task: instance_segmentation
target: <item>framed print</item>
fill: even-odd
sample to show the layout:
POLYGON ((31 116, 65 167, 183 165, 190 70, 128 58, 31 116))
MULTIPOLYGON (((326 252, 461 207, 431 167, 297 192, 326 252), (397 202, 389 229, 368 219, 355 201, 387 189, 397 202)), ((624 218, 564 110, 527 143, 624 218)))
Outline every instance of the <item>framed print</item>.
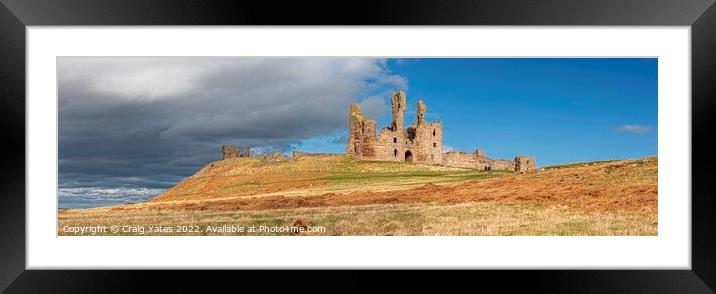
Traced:
MULTIPOLYGON (((710 196, 712 82, 716 68, 713 37, 716 9, 711 1, 549 2, 487 1, 355 3, 356 10, 320 14, 314 7, 334 7, 329 3, 290 4, 277 10, 258 3, 34 1, 4 1, 1 10, 2 106, 6 146, 2 205, 3 243, 1 283, 8 292, 139 291, 142 281, 160 272, 102 272, 111 269, 475 269, 486 283, 515 278, 526 282, 511 287, 563 292, 710 292, 716 284, 714 261, 714 202, 710 196)), ((219 279, 226 273, 196 273, 172 271, 174 280, 219 279)))

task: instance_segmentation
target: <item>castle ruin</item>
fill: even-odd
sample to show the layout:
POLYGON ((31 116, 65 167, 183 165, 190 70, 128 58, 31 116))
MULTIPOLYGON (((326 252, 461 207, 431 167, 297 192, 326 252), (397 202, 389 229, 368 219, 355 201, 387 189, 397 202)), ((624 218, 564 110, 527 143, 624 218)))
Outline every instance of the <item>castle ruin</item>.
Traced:
POLYGON ((390 127, 383 128, 376 138, 376 121, 364 117, 358 104, 350 105, 349 118, 349 140, 347 148, 347 153, 361 160, 402 161, 421 163, 439 164, 443 163, 442 140, 442 126, 441 121, 427 122, 425 118, 427 108, 423 101, 418 100, 416 118, 411 126, 405 128, 406 96, 405 92, 401 91, 392 94, 391 100, 392 108, 392 123, 390 127))
MULTIPOLYGON (((359 160, 410 162, 468 168, 487 171, 498 170, 506 170, 518 172, 525 172, 535 169, 536 163, 534 157, 524 156, 516 156, 513 160, 493 159, 486 156, 484 151, 478 148, 472 153, 456 151, 443 152, 442 133, 443 127, 441 121, 427 122, 426 117, 427 107, 423 101, 418 100, 416 107, 416 116, 411 126, 405 126, 406 96, 404 90, 391 94, 392 120, 390 127, 383 127, 377 135, 376 121, 364 117, 358 104, 350 105, 348 118, 349 130, 349 138, 346 150, 347 154, 359 160)), ((294 160, 301 157, 308 157, 343 156, 343 154, 331 153, 311 153, 294 151, 292 158, 277 152, 262 157, 269 161, 281 161, 294 160)), ((222 159, 252 156, 251 151, 248 147, 242 153, 238 145, 222 145, 222 159)))
POLYGON ((399 161, 442 165, 478 169, 487 171, 494 170, 509 170, 517 172, 524 172, 535 169, 535 158, 524 156, 518 156, 511 160, 492 159, 486 156, 481 148, 472 153, 453 151, 444 153, 442 143, 442 125, 440 121, 427 122, 425 118, 427 107, 421 99, 417 101, 415 120, 411 126, 405 128, 406 94, 402 91, 392 93, 391 99, 392 109, 392 122, 390 127, 384 127, 376 137, 376 121, 364 117, 358 104, 351 105, 349 111, 349 140, 346 151, 350 155, 360 160, 399 161))

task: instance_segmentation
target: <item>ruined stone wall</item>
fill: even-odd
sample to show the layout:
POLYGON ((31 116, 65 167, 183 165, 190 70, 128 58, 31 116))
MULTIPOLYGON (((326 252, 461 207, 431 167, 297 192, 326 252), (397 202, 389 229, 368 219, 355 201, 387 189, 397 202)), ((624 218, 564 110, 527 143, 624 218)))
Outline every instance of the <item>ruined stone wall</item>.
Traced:
POLYGON ((358 104, 352 104, 349 110, 349 141, 346 149, 346 153, 360 159, 372 159, 377 157, 376 150, 376 139, 375 135, 376 129, 376 122, 373 120, 365 119, 358 104))
POLYGON ((430 150, 431 161, 438 164, 443 162, 443 155, 442 132, 442 122, 438 121, 434 121, 434 122, 430 124, 429 135, 431 138, 432 145, 430 145, 431 149, 430 150))
POLYGON ((491 159, 488 161, 491 167, 491 170, 505 170, 514 171, 515 169, 514 161, 510 160, 497 160, 491 159))
POLYGON ((269 162, 277 162, 288 161, 294 159, 291 157, 289 157, 284 154, 280 152, 274 152, 264 156, 264 159, 269 162))
POLYGON ((349 141, 345 152, 351 155, 360 156, 362 148, 361 144, 363 139, 363 124, 364 118, 359 105, 354 104, 349 107, 349 141))
POLYGON ((413 153, 413 162, 426 163, 430 161, 432 141, 430 126, 429 126, 424 123, 413 127, 415 134, 413 153))
POLYGON ((403 161, 403 155, 405 151, 405 137, 403 131, 394 131, 389 128, 384 128, 376 139, 375 150, 376 150, 374 160, 393 161, 403 161))
POLYGON ((517 156, 514 160, 515 171, 518 172, 524 172, 528 171, 533 170, 536 168, 536 162, 534 158, 533 157, 523 156, 517 156))
POLYGON ((362 132, 363 134, 361 146, 361 156, 367 158, 374 158, 378 156, 376 149, 376 136, 375 138, 376 130, 376 122, 373 120, 364 120, 362 132))
POLYGON ((242 157, 242 155, 240 151, 240 146, 238 145, 222 145, 222 160, 230 158, 242 157))
POLYGON ((221 147, 222 153, 222 160, 232 158, 246 157, 250 157, 252 156, 251 149, 250 147, 245 147, 243 151, 243 153, 239 145, 222 145, 221 147))
POLYGON ((371 145, 373 151, 372 156, 367 157, 365 156, 361 159, 366 160, 393 161, 405 161, 405 153, 409 151, 414 154, 414 150, 415 144, 409 140, 407 140, 404 132, 400 131, 394 131, 390 128, 383 128, 379 136, 376 137, 371 145))
POLYGON ((443 154, 443 165, 457 167, 470 168, 482 170, 502 170, 515 171, 515 161, 509 160, 493 159, 486 157, 482 151, 471 153, 454 151, 448 152, 443 154))
POLYGON ((400 91, 392 94, 391 98, 392 114, 392 131, 400 131, 404 129, 405 116, 406 108, 406 95, 404 91, 400 91))
POLYGON ((468 153, 455 151, 451 151, 443 154, 443 165, 457 167, 470 168, 484 170, 489 166, 488 160, 479 158, 472 153, 468 153))
POLYGON ((318 157, 332 157, 345 156, 345 154, 337 153, 313 153, 305 152, 294 150, 292 154, 293 159, 305 158, 318 157))

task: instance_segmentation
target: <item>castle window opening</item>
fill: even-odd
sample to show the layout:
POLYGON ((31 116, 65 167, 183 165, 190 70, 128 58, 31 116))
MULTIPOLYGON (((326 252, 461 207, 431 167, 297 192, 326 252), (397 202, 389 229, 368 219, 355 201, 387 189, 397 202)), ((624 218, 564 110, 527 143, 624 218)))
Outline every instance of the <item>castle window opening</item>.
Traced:
POLYGON ((437 147, 437 145, 434 141, 433 146, 433 147, 437 147))
POLYGON ((394 143, 397 143, 397 138, 395 138, 393 139, 394 143))
POLYGON ((437 130, 433 129, 433 136, 436 136, 436 131, 437 130))
POLYGON ((394 157, 397 157, 397 153, 398 153, 396 148, 395 150, 394 148, 394 157))

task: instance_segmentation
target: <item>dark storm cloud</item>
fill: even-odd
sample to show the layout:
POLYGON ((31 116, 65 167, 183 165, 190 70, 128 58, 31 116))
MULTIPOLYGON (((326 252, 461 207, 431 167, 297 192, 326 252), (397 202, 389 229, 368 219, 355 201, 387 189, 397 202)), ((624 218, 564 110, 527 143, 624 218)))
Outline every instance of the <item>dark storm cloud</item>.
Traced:
POLYGON ((209 162, 219 159, 219 145, 224 144, 254 145, 263 150, 285 150, 307 138, 334 133, 345 128, 347 107, 351 103, 360 102, 365 113, 375 117, 386 111, 387 90, 406 88, 406 79, 388 72, 385 60, 371 59, 312 58, 172 58, 114 58, 96 57, 84 58, 58 57, 59 143, 60 193, 64 195, 115 193, 119 194, 146 193, 171 186, 209 162))

